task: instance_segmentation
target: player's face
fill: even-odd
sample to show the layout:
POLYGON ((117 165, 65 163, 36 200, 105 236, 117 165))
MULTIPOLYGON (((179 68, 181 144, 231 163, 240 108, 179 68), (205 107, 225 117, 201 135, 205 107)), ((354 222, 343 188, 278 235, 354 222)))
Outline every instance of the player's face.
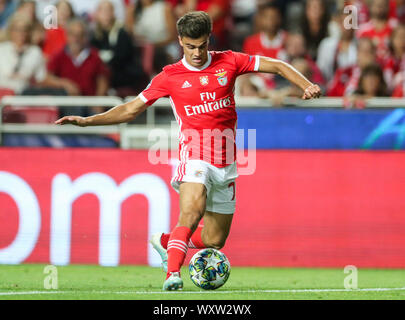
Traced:
POLYGON ((208 59, 208 46, 209 36, 203 36, 203 37, 196 39, 185 37, 179 38, 180 45, 183 47, 184 55, 187 62, 192 66, 198 68, 202 67, 206 63, 208 59))

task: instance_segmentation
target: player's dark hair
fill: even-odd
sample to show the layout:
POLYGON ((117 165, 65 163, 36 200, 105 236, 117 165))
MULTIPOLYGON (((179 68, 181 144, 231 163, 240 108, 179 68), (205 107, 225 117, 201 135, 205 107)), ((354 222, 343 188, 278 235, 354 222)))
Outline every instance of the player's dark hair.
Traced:
POLYGON ((210 36, 212 29, 212 20, 206 12, 200 11, 194 11, 186 14, 180 18, 177 22, 177 29, 178 33, 181 38, 186 37, 193 39, 197 39, 203 36, 210 36))
POLYGON ((265 10, 268 9, 276 10, 277 11, 281 14, 281 9, 279 5, 275 3, 271 2, 265 2, 263 3, 258 5, 258 10, 259 14, 260 12, 265 10))

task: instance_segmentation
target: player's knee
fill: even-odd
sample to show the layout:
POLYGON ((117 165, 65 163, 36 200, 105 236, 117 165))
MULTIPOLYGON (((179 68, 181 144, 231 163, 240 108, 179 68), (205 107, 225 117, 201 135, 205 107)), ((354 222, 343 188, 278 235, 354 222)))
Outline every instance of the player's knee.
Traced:
POLYGON ((217 250, 219 250, 223 248, 225 244, 226 240, 227 239, 222 239, 218 238, 216 239, 210 239, 204 243, 209 248, 213 248, 217 250))
POLYGON ((188 226, 189 228, 193 230, 197 228, 198 224, 200 221, 203 215, 202 213, 197 210, 189 210, 191 211, 186 211, 182 212, 181 216, 179 220, 179 223, 182 225, 188 226))

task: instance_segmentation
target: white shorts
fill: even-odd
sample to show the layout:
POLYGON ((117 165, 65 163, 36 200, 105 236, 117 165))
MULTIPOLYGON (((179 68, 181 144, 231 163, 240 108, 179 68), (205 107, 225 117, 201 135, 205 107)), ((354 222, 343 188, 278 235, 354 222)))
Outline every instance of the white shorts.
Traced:
POLYGON ((236 189, 235 180, 238 176, 236 162, 223 168, 218 168, 205 161, 199 160, 189 160, 185 163, 180 162, 171 181, 172 186, 178 193, 181 182, 192 182, 204 184, 207 190, 206 210, 212 212, 224 214, 233 214, 235 211, 235 193, 236 189))

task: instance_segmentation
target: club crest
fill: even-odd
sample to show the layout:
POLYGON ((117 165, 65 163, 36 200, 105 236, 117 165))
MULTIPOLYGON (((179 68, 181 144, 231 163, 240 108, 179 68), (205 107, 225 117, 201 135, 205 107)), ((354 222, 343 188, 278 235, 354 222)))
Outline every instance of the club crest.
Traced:
POLYGON ((209 81, 208 76, 202 76, 201 75, 200 80, 201 85, 205 86, 208 85, 209 81))
POLYGON ((215 75, 217 78, 218 82, 221 86, 225 86, 228 82, 227 73, 228 72, 222 69, 221 70, 217 70, 217 73, 215 75))

